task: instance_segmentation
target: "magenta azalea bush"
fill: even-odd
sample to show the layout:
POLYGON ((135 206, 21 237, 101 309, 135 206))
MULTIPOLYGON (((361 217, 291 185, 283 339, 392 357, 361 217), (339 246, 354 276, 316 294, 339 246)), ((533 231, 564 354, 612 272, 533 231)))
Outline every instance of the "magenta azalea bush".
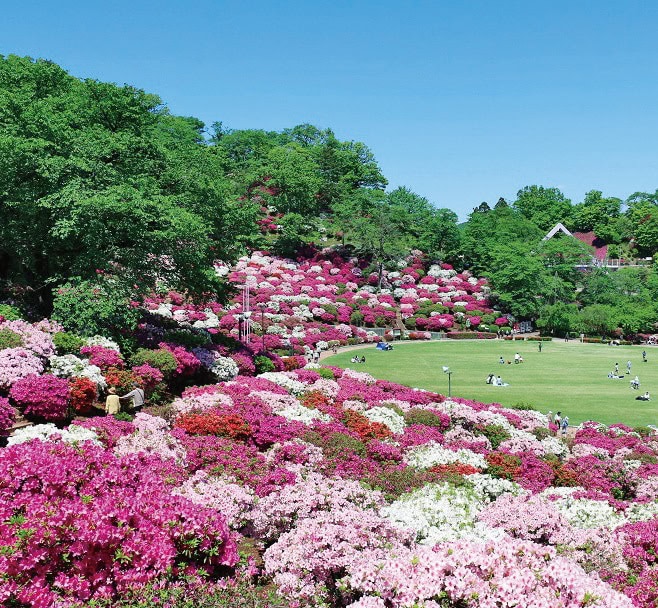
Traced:
POLYGON ((8 399, 0 397, 0 437, 5 437, 14 423, 18 413, 14 407, 12 407, 8 399))
POLYGON ((66 443, 32 442, 0 450, 0 542, 4 549, 0 554, 0 602, 8 606, 12 601, 34 606, 70 605, 93 598, 114 598, 135 585, 142 585, 156 578, 183 576, 191 568, 210 574, 237 563, 236 545, 221 514, 173 494, 149 458, 137 456, 118 458, 88 443, 73 447, 66 443))
POLYGON ((9 394, 12 400, 17 404, 18 408, 28 416, 33 416, 50 421, 58 421, 66 419, 69 397, 69 385, 68 380, 47 374, 41 376, 30 375, 17 381, 13 384, 9 394))

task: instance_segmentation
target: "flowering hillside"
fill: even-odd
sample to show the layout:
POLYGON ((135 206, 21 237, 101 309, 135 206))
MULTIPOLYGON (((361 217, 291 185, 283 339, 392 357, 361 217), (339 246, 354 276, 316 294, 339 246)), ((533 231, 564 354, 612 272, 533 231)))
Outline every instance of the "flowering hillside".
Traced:
MULTIPOLYGON (((448 265, 428 265, 419 251, 399 264, 400 271, 384 273, 381 291, 377 289, 379 277, 376 273, 366 274, 367 264, 356 259, 345 260, 336 251, 328 250, 304 261, 298 262, 276 258, 257 252, 240 260, 233 269, 220 265, 216 271, 233 284, 242 288, 246 285, 251 295, 249 324, 252 332, 247 341, 256 350, 273 350, 293 348, 297 354, 306 354, 317 348, 326 349, 330 342, 338 344, 368 342, 380 339, 366 328, 391 327, 398 318, 409 331, 411 339, 429 339, 429 331, 443 331, 468 328, 485 330, 508 325, 508 319, 495 314, 488 304, 486 281, 471 276, 468 272, 458 273, 448 265), (261 338, 264 324, 265 338, 261 338)), ((149 298, 144 304, 150 312, 194 328, 224 331, 237 338, 241 336, 239 326, 244 324, 244 303, 242 295, 237 296, 227 310, 219 305, 192 305, 178 294, 169 293, 165 296, 149 298)))
POLYGON ((0 544, 11 549, 0 554, 0 601, 36 605, 79 606, 93 598, 111 605, 119 596, 150 602, 155 584, 173 589, 202 587, 207 594, 248 577, 259 585, 271 579, 290 606, 347 606, 355 608, 523 606, 620 608, 653 605, 658 599, 655 564, 658 503, 658 438, 640 435, 623 426, 584 425, 570 446, 553 436, 543 414, 445 397, 375 379, 363 372, 311 366, 289 372, 273 372, 185 390, 172 404, 170 422, 142 413, 131 423, 98 417, 60 431, 50 424, 18 431, 0 453, 0 544), (235 546, 246 548, 249 559, 238 567, 235 546))

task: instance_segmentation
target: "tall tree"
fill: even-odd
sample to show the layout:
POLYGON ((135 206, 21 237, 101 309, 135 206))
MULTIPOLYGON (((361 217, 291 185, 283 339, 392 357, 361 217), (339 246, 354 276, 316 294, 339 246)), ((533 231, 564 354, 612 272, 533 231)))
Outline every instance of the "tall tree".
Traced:
POLYGON ((172 287, 201 292, 221 288, 212 271, 213 260, 236 254, 225 237, 232 231, 239 232, 242 212, 226 204, 222 170, 201 139, 202 124, 197 120, 171 117, 159 98, 132 87, 76 79, 51 62, 11 56, 0 60, 0 218, 0 290, 27 295, 44 312, 49 312, 51 289, 74 277, 93 281, 99 272, 115 275, 115 280, 149 289, 155 280, 165 281, 172 287))
POLYGON ((571 201, 565 197, 558 188, 532 185, 518 191, 516 200, 513 205, 523 216, 531 221, 542 230, 548 231, 558 222, 568 222, 571 211, 571 201))
POLYGON ((598 236, 602 228, 620 216, 622 203, 621 199, 614 197, 603 197, 602 191, 592 190, 586 193, 585 198, 582 203, 573 206, 568 224, 572 230, 585 232, 594 231, 598 236))

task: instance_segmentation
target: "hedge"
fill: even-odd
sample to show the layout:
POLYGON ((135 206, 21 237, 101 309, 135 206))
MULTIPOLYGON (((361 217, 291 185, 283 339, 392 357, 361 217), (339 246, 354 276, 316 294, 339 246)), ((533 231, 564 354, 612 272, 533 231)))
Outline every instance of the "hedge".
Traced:
POLYGON ((445 337, 451 339, 496 339, 497 336, 496 333, 488 332, 447 332, 445 337))

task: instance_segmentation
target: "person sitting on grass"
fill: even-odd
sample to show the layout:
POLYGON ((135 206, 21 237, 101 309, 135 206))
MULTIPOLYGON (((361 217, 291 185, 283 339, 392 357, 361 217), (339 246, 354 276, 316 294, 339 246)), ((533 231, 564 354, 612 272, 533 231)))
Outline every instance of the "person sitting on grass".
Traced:
POLYGON ((646 391, 643 395, 639 395, 634 399, 638 400, 645 401, 650 401, 650 395, 648 391, 646 391))

